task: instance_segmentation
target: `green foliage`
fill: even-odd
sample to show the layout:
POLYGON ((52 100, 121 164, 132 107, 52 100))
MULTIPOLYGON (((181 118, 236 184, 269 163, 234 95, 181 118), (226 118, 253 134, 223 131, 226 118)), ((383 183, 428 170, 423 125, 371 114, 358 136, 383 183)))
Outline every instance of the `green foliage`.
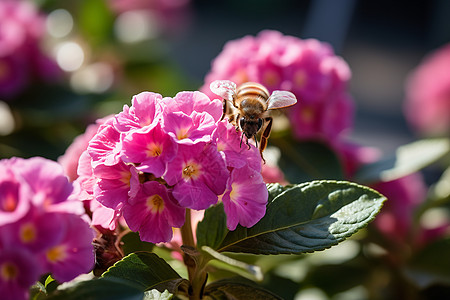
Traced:
POLYGON ((110 268, 110 269, 101 276, 104 278, 108 278, 113 277, 125 279, 133 283, 143 291, 153 289, 157 289, 161 291, 168 290, 173 294, 177 290, 179 285, 184 283, 184 280, 162 259, 153 253, 145 252, 139 252, 130 254, 110 268))
POLYGON ((197 243, 199 247, 206 246, 213 248, 218 247, 228 232, 226 225, 226 217, 222 203, 221 203, 206 210, 204 217, 202 221, 198 223, 197 228, 196 237, 197 235, 197 243))
POLYGON ((237 300, 256 299, 279 300, 279 297, 249 281, 242 278, 230 278, 218 281, 217 281, 207 286, 205 290, 205 297, 202 299, 213 300, 224 300, 228 299, 230 300, 235 299, 237 300))
POLYGON ((260 254, 297 254, 326 249, 350 236, 365 226, 374 218, 381 208, 386 198, 372 189, 348 182, 328 181, 313 181, 313 182, 292 186, 283 191, 283 188, 271 187, 271 200, 268 204, 266 214, 256 225, 251 228, 238 227, 235 231, 229 232, 216 250, 220 252, 242 252, 260 254), (279 195, 273 196, 273 190, 282 191, 279 195))
POLYGON ((144 293, 138 285, 125 279, 114 277, 103 278, 84 281, 65 289, 57 291, 48 297, 49 300, 82 300, 86 299, 105 300, 121 300, 125 299, 130 300, 142 300, 144 293))

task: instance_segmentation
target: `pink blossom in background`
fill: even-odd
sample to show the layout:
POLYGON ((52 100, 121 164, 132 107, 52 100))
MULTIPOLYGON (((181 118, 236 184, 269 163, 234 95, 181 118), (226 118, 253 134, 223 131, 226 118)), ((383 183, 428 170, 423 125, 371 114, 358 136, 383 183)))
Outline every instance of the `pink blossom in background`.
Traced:
POLYGON ((84 213, 82 202, 78 200, 80 193, 78 184, 72 184, 64 174, 63 169, 58 163, 39 157, 34 157, 29 159, 15 158, 0 160, 0 189, 2 189, 0 208, 1 213, 0 236, 0 291, 14 299, 28 299, 28 288, 38 280, 40 275, 51 272, 55 278, 61 282, 71 280, 80 274, 90 272, 94 265, 94 255, 92 241, 94 236, 84 213))
POLYGON ((345 141, 341 141, 335 145, 335 150, 341 163, 345 178, 351 180, 359 168, 367 164, 373 163, 381 158, 381 150, 371 147, 363 146, 353 142, 345 141))
MULTIPOLYGON (((222 103, 220 99, 211 100, 202 92, 180 92, 174 97, 163 97, 157 93, 143 92, 133 97, 131 107, 125 105, 122 111, 101 125, 90 141, 86 151, 80 157, 78 168, 78 182, 86 199, 90 200, 94 223, 110 229, 115 228, 118 217, 122 216, 130 229, 139 232, 141 239, 151 242, 169 242, 172 237, 172 228, 178 228, 183 225, 185 208, 203 210, 217 203, 220 197, 225 191, 231 173, 235 167, 244 167, 255 174, 249 192, 259 196, 254 200, 261 204, 257 214, 251 215, 250 211, 239 209, 230 210, 230 218, 235 218, 234 228, 239 223, 244 226, 251 226, 264 215, 268 194, 261 174, 261 158, 256 147, 239 147, 240 137, 234 128, 226 126, 227 121, 219 121, 222 114, 222 103)), ((235 193, 234 202, 244 201, 248 194, 235 193)), ((229 186, 228 192, 233 193, 229 186)))
POLYGON ((407 242, 411 238, 413 217, 414 210, 426 199, 427 188, 422 176, 418 172, 389 182, 381 182, 371 186, 376 190, 388 198, 388 200, 374 222, 375 226, 390 239, 402 243, 407 242))
POLYGON ((56 79, 60 71, 56 63, 46 56, 40 48, 41 41, 44 37, 45 31, 45 17, 38 10, 32 2, 28 1, 5 0, 0 2, 0 97, 4 100, 10 100, 16 96, 33 81, 38 79, 43 80, 47 80, 56 79))
POLYGON ((9 300, 23 300, 28 299, 30 286, 34 284, 42 273, 41 267, 39 263, 35 258, 32 253, 25 249, 8 247, 8 248, 0 244, 0 268, 2 271, 0 277, 0 292, 2 296, 2 299, 9 300))
POLYGON ((421 63, 416 69, 412 71, 406 83, 406 97, 404 103, 404 112, 408 121, 417 132, 423 135, 434 136, 448 136, 450 133, 450 72, 448 71, 450 67, 450 44, 447 44, 425 57, 421 63))
POLYGON ((335 55, 330 45, 314 39, 307 39, 303 40, 292 36, 287 36, 275 31, 266 30, 261 32, 256 36, 246 36, 237 40, 230 41, 224 46, 223 50, 213 61, 211 71, 205 76, 205 85, 200 89, 213 99, 218 98, 209 89, 210 83, 215 80, 230 80, 239 85, 248 81, 252 81, 260 83, 267 87, 271 93, 275 90, 287 90, 293 92, 298 99, 298 103, 286 110, 289 117, 294 134, 299 139, 313 139, 324 140, 332 144, 342 136, 344 132, 352 129, 354 104, 347 90, 347 86, 351 76, 350 69, 343 59, 335 55))

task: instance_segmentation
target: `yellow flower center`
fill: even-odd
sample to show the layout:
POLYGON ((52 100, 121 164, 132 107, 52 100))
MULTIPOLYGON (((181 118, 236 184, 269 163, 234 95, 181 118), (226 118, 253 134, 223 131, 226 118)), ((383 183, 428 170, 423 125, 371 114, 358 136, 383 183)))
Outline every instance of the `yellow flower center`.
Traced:
POLYGON ((147 147, 147 156, 154 157, 160 156, 162 152, 162 145, 158 143, 150 143, 147 147))
POLYGON ((220 141, 218 141, 217 144, 217 150, 220 151, 224 151, 226 148, 226 144, 224 142, 220 141))
POLYGON ((201 166, 196 163, 192 161, 188 163, 187 163, 183 169, 182 176, 185 179, 196 179, 200 176, 201 172, 201 166))
POLYGON ((31 223, 24 223, 20 228, 20 238, 22 242, 26 244, 27 243, 33 242, 36 238, 37 234, 36 235, 36 230, 35 226, 31 223))
POLYGON ((164 209, 164 201, 161 196, 160 196, 156 194, 147 198, 147 206, 152 213, 161 213, 164 209))
POLYGON ((131 176, 131 172, 127 171, 122 171, 121 174, 121 181, 125 184, 130 185, 131 176))
POLYGON ((10 262, 6 262, 1 265, 1 269, 0 273, 2 278, 6 281, 13 280, 17 278, 19 274, 19 272, 17 266, 10 262))
POLYGON ((47 260, 53 263, 59 262, 64 260, 67 256, 67 247, 64 245, 59 245, 49 249, 46 254, 47 260))
POLYGON ((176 133, 177 139, 180 140, 184 139, 189 137, 188 130, 189 132, 189 128, 179 128, 176 133))
POLYGON ((236 183, 232 183, 231 187, 230 198, 230 199, 232 202, 236 202, 237 198, 239 194, 239 185, 236 183))

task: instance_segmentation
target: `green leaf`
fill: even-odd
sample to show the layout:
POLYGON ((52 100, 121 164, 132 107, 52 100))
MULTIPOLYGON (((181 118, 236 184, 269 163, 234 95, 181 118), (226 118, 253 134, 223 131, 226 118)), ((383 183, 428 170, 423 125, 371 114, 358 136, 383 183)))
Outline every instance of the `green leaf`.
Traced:
POLYGON ((92 300, 143 300, 144 294, 140 287, 130 281, 120 278, 110 277, 108 278, 103 278, 84 281, 77 284, 66 289, 58 290, 47 298, 50 300, 83 300, 87 299, 92 300))
POLYGON ((46 279, 44 285, 45 283, 45 288, 48 294, 49 293, 50 293, 57 289, 57 288, 59 285, 59 284, 50 274, 46 279))
POLYGON ((204 246, 208 246, 214 248, 220 245, 226 235, 228 231, 226 224, 226 217, 222 203, 214 206, 207 209, 205 213, 204 217, 202 221, 198 223, 196 233, 197 239, 197 243, 199 247, 204 246))
MULTIPOLYGON (((232 267, 238 268, 246 272, 246 275, 249 275, 258 281, 262 281, 263 279, 263 275, 260 267, 258 266, 249 264, 244 262, 224 255, 215 251, 209 247, 204 245, 201 249, 213 257, 217 260, 222 262, 232 267)), ((230 271, 233 268, 229 268, 230 271)))
POLYGON ((326 249, 344 240, 368 224, 374 218, 381 208, 386 198, 372 189, 352 183, 343 181, 314 181, 292 187, 281 193, 268 203, 266 214, 253 228, 245 228, 240 226, 234 231, 229 232, 220 246, 216 250, 220 252, 241 252, 259 254, 297 254, 326 249))
POLYGON ((187 283, 180 277, 177 272, 172 269, 164 260, 153 253, 145 252, 136 252, 127 256, 106 271, 102 276, 105 278, 114 277, 126 279, 140 287, 142 291, 146 290, 155 289, 162 291, 166 289, 171 293, 177 293, 179 285, 187 283))
POLYGON ((405 176, 418 171, 423 168, 437 161, 450 153, 450 138, 436 138, 417 141, 400 147, 397 150, 395 156, 370 164, 365 165, 359 170, 355 176, 355 181, 365 183, 369 183, 383 181, 391 181, 405 176))
POLYGON ((334 180, 342 180, 343 178, 342 168, 339 160, 335 153, 326 145, 318 142, 304 142, 294 141, 292 138, 284 137, 271 137, 270 142, 282 150, 283 154, 280 158, 278 164, 289 182, 303 182, 315 180, 331 179, 334 180))
POLYGON ((214 282, 206 286, 204 295, 205 295, 203 299, 220 299, 241 300, 254 299, 277 300, 281 299, 281 298, 266 290, 258 286, 253 282, 249 280, 242 278, 231 278, 214 282))

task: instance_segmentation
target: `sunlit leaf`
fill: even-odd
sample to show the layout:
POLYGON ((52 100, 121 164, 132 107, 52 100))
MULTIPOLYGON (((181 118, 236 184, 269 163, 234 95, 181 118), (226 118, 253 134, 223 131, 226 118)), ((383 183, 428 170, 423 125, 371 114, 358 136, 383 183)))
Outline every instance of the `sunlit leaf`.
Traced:
POLYGON ((240 226, 234 231, 229 232, 222 243, 216 250, 220 252, 228 251, 261 254, 296 254, 326 249, 344 240, 368 224, 380 210, 386 198, 374 190, 354 183, 334 181, 314 181, 295 186, 282 192, 268 204, 266 214, 253 228, 245 228, 240 226))
POLYGON ((162 291, 167 290, 172 293, 176 293, 180 284, 185 284, 185 280, 180 277, 164 260, 153 253, 145 252, 136 252, 127 256, 106 271, 102 276, 105 278, 115 277, 128 280, 140 287, 142 291, 146 290, 155 289, 162 291))
POLYGON ((173 298, 173 294, 170 294, 167 289, 163 292, 161 292, 155 289, 154 289, 144 293, 144 297, 143 300, 169 300, 173 298))

